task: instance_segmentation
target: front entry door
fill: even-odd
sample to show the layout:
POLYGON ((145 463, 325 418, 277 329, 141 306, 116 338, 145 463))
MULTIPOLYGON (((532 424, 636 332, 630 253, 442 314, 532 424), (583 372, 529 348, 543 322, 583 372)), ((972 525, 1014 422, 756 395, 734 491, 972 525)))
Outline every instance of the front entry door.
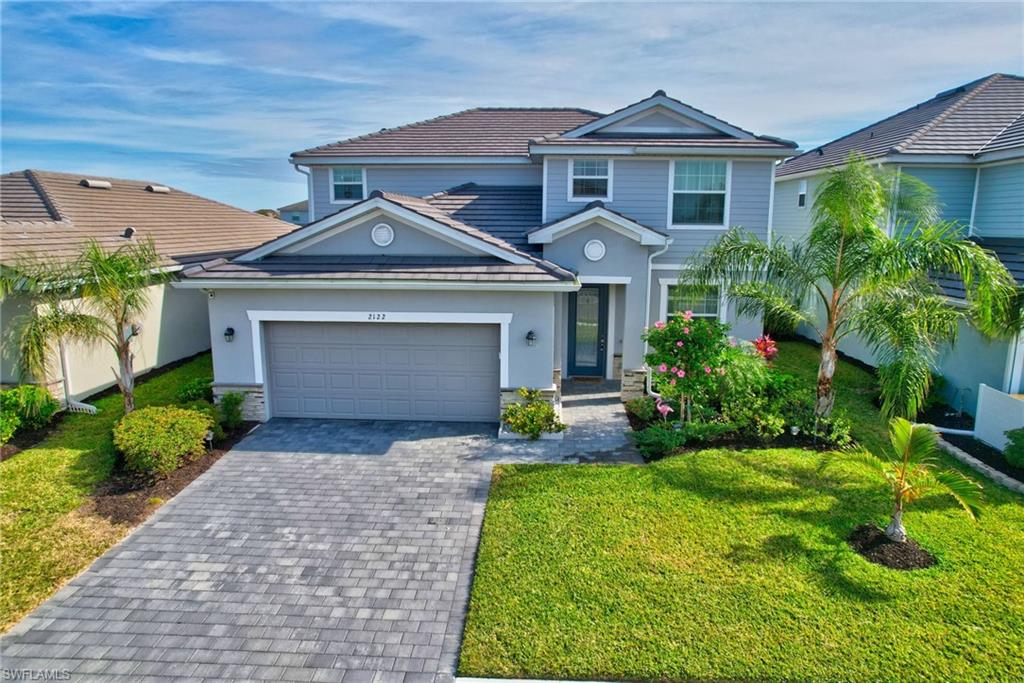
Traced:
POLYGON ((606 369, 607 347, 607 307, 608 289, 607 285, 586 285, 570 296, 569 309, 569 336, 568 367, 570 375, 604 377, 606 369))

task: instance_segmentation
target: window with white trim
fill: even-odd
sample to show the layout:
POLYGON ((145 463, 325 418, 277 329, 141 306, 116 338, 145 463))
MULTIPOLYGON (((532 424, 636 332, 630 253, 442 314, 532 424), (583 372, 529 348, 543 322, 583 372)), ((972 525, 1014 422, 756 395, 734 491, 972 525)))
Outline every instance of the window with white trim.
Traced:
POLYGON ((364 172, 362 167, 354 166, 338 166, 332 168, 332 202, 339 203, 360 201, 365 197, 364 184, 364 172))
POLYGON ((695 318, 703 318, 718 319, 720 314, 720 292, 717 286, 699 288, 685 285, 668 285, 666 293, 667 300, 666 319, 669 320, 690 310, 695 318))
POLYGON ((611 200, 611 186, 612 164, 611 160, 589 159, 570 160, 570 171, 569 196, 570 200, 611 200))
POLYGON ((673 165, 671 220, 672 226, 695 226, 724 227, 726 221, 728 162, 723 160, 676 160, 673 165))
POLYGON ((798 187, 797 203, 798 207, 803 208, 806 206, 807 184, 807 180, 800 180, 798 187))

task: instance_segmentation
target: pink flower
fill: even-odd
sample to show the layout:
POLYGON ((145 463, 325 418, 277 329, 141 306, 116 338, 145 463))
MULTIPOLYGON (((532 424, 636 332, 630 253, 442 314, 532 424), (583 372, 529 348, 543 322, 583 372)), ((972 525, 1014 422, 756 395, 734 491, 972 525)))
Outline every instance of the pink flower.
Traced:
POLYGON ((684 344, 682 340, 680 340, 676 342, 676 346, 678 347, 682 347, 684 344))
POLYGON ((677 380, 676 379, 672 379, 671 381, 670 379, 670 385, 675 386, 677 382, 677 380))
POLYGON ((665 323, 662 321, 658 321, 653 325, 658 329, 662 329, 665 327, 665 323))
POLYGON ((674 374, 677 373, 678 369, 678 368, 674 366, 670 369, 670 373, 674 374))
POLYGON ((691 320, 693 318, 693 314, 692 311, 688 310, 686 311, 685 311, 683 315, 683 319, 687 321, 691 320))
POLYGON ((735 340, 730 340, 729 343, 730 346, 734 348, 738 345, 737 344, 735 340))
POLYGON ((666 364, 663 363, 659 365, 658 370, 663 373, 667 372, 668 368, 666 364))
POLYGON ((684 378, 686 374, 684 370, 680 370, 676 373, 679 378, 684 378))
POLYGON ((688 327, 684 327, 683 330, 684 334, 690 335, 690 328, 688 327))
POLYGON ((705 366, 704 369, 705 373, 707 374, 711 374, 712 370, 709 366, 705 366))

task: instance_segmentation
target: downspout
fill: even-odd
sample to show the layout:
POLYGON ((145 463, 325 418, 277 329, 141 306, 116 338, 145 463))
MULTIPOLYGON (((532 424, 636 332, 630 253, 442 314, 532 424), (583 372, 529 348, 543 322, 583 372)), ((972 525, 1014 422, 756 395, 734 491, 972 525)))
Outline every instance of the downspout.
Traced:
POLYGON ((312 182, 312 176, 308 168, 305 169, 298 164, 293 162, 293 168, 298 172, 306 176, 307 180, 307 223, 311 223, 315 220, 314 197, 312 182))
MULTIPOLYGON (((648 260, 645 308, 645 330, 650 327, 651 307, 652 302, 650 297, 652 280, 653 262, 655 258, 665 253, 669 248, 673 241, 672 237, 667 237, 666 242, 663 248, 650 254, 648 260)), ((652 375, 651 370, 645 363, 643 367, 646 375, 645 382, 648 394, 655 397, 660 398, 660 395, 654 392, 652 387, 651 380, 652 375)), ((644 347, 645 355, 649 347, 645 341, 644 347)))

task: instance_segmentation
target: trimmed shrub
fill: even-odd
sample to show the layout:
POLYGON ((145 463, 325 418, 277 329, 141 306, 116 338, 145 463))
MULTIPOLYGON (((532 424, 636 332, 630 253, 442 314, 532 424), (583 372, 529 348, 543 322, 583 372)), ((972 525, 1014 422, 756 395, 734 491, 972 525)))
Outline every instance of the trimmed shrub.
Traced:
POLYGON ((0 445, 5 444, 12 438, 20 425, 20 421, 17 415, 13 411, 3 408, 0 411, 0 445))
POLYGON ((212 377, 198 377, 190 380, 181 385, 176 395, 176 401, 180 404, 185 404, 197 401, 213 402, 212 377))
POLYGON ((508 427, 513 432, 526 435, 532 440, 538 439, 542 433, 557 433, 566 429, 566 425, 559 420, 552 404, 542 399, 539 391, 525 388, 519 388, 518 393, 525 401, 517 403, 509 404, 502 413, 501 419, 508 427))
POLYGON ((228 392, 221 396, 217 404, 221 415, 221 422, 227 431, 235 431, 241 428, 244 423, 241 408, 245 398, 243 394, 236 392, 228 392))
POLYGON ((637 418, 641 423, 648 424, 653 422, 658 415, 655 401, 652 397, 646 396, 641 396, 628 400, 625 404, 627 411, 637 418))
POLYGON ((212 442, 217 443, 223 441, 226 435, 222 424, 223 418, 219 407, 207 401, 197 400, 182 405, 181 407, 186 409, 191 410, 205 414, 211 419, 212 423, 210 430, 212 437, 212 442))
POLYGON ((734 427, 728 423, 691 421, 681 425, 672 423, 657 424, 633 434, 636 446, 645 459, 649 461, 665 457, 690 444, 705 444, 734 431, 734 427))
POLYGON ((42 429, 49 424, 60 407, 60 403, 54 398, 46 388, 34 385, 25 384, 3 391, 0 395, 0 404, 5 412, 11 412, 17 417, 19 429, 33 431, 42 429))
POLYGON ((123 417, 114 428, 113 435, 114 445, 124 455, 126 468, 136 472, 166 476, 181 466, 186 458, 204 453, 204 440, 214 421, 208 415, 198 411, 171 406, 155 406, 136 410, 123 417))
POLYGON ((1010 430, 1005 432, 1005 436, 1009 441, 1004 452, 1005 457, 1009 464, 1015 467, 1024 468, 1024 428, 1010 430))

